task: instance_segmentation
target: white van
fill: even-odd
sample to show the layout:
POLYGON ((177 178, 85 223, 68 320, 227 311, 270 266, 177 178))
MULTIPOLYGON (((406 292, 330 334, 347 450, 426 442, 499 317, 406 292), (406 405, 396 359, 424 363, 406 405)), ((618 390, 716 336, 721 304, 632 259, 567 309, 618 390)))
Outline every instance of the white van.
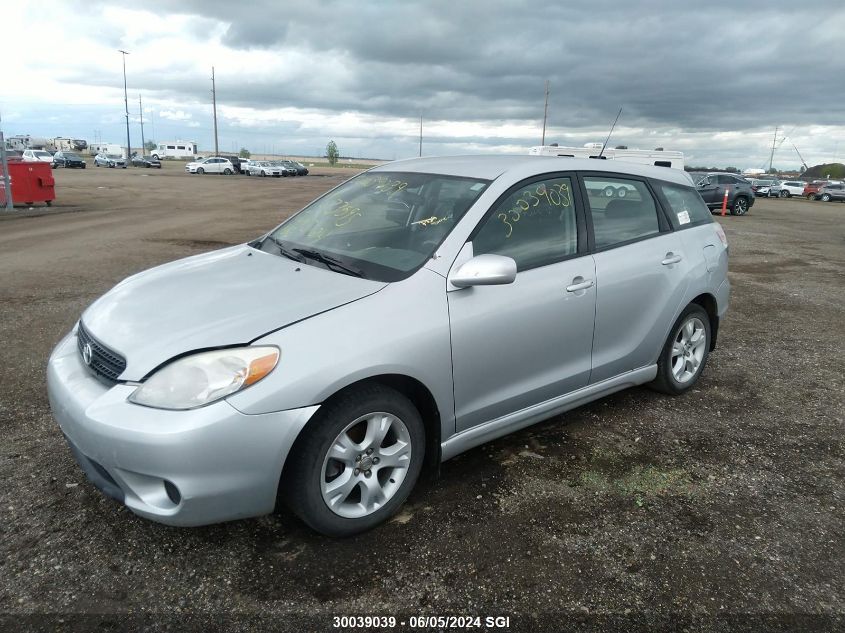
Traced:
POLYGON ((151 157, 160 160, 166 158, 183 158, 195 159, 197 154, 197 142, 174 141, 159 143, 157 147, 150 152, 151 157))
POLYGON ((684 156, 682 152, 676 151, 667 151, 660 148, 649 150, 629 149, 623 146, 615 148, 607 148, 602 152, 602 143, 588 143, 581 147, 569 147, 554 145, 537 146, 529 148, 528 154, 533 155, 584 158, 598 158, 600 154, 603 159, 614 159, 638 164, 667 167, 684 170, 684 156))

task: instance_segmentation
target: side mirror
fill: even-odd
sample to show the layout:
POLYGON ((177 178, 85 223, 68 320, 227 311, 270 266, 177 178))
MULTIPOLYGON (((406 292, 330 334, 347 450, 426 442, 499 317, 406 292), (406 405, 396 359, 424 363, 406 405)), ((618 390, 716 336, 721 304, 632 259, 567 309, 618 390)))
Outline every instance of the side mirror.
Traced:
POLYGON ((512 258, 491 254, 483 254, 474 257, 462 265, 450 276, 449 281, 455 286, 461 288, 482 285, 501 285, 513 283, 516 277, 517 269, 516 263, 512 258))

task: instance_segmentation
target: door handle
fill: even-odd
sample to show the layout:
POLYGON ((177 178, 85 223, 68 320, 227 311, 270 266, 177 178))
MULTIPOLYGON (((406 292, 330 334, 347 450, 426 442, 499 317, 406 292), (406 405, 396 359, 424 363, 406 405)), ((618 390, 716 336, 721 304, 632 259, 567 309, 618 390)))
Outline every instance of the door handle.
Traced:
POLYGON ((566 292, 576 292, 581 290, 585 290, 593 286, 594 282, 591 280, 583 280, 579 282, 576 280, 580 279, 576 277, 572 282, 577 282, 566 287, 566 292))
POLYGON ((682 255, 676 255, 669 251, 661 262, 663 266, 679 263, 682 259, 682 255))

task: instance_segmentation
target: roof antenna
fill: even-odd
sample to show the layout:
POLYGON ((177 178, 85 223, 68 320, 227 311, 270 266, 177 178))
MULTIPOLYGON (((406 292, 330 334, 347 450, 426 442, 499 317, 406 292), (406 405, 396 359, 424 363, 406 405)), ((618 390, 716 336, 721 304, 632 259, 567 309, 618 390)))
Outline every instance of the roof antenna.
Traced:
POLYGON ((613 131, 622 111, 622 107, 620 107, 619 111, 615 119, 608 135, 604 144, 597 158, 602 160, 604 149, 606 148, 613 131))

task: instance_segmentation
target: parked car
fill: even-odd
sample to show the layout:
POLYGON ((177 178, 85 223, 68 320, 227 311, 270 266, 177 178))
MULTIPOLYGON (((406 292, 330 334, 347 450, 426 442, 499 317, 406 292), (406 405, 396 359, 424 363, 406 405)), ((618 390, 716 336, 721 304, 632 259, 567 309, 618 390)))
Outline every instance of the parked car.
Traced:
POLYGON ((809 200, 816 200, 821 189, 828 184, 841 184, 837 181, 823 180, 816 180, 806 184, 802 194, 805 197, 809 200))
POLYGON ((845 200, 845 184, 827 184, 823 186, 817 194, 817 198, 823 202, 834 201, 841 201, 845 200))
POLYGON ((53 161, 53 156, 51 153, 44 150, 27 149, 23 151, 22 156, 23 160, 29 162, 46 162, 52 165, 53 161))
POLYGON ((239 158, 240 173, 250 176, 249 169, 250 166, 254 161, 244 158, 239 158))
POLYGON ((271 513, 279 500, 315 530, 340 537, 369 529, 396 513, 421 475, 461 452, 622 389, 643 383, 675 396, 694 388, 714 347, 729 300, 727 239, 685 174, 679 170, 609 161, 530 156, 466 156, 414 159, 382 165, 346 181, 264 235, 248 243, 169 263, 130 277, 94 302, 52 352, 46 372, 51 410, 81 467, 96 486, 140 516, 173 525, 198 525, 271 513), (608 186, 630 189, 625 199, 582 193, 608 186))
POLYGON ((297 171, 295 167, 287 165, 286 161, 278 160, 270 161, 272 165, 279 169, 282 176, 284 177, 293 176, 297 176, 297 171))
POLYGON ((301 176, 308 175, 309 171, 307 167, 303 164, 300 162, 296 161, 292 161, 294 165, 297 169, 299 175, 301 176))
POLYGON ((161 163, 159 159, 149 156, 139 156, 137 155, 132 157, 131 163, 133 167, 154 168, 161 169, 161 163))
POLYGON ((697 182, 697 190, 708 207, 712 210, 721 209, 726 191, 728 192, 728 198, 727 207, 733 215, 745 215, 755 202, 755 197, 751 183, 735 174, 714 172, 707 174, 697 182))
POLYGON ((200 161, 190 162, 185 166, 185 172, 200 174, 211 173, 209 174, 217 173, 227 175, 235 174, 235 169, 229 159, 218 157, 209 157, 200 161))
POLYGON ((232 167, 234 173, 241 173, 240 160, 239 156, 229 155, 221 155, 218 157, 226 159, 231 163, 232 167))
POLYGON ((751 186, 755 196, 764 196, 768 197, 771 187, 778 185, 779 181, 775 179, 768 178, 766 179, 754 179, 750 181, 751 186))
POLYGON ((769 188, 768 197, 774 197, 787 198, 793 196, 799 196, 803 195, 805 185, 804 181, 790 180, 779 181, 779 183, 769 188))
POLYGON ((114 154, 97 154, 94 159, 94 163, 95 167, 123 168, 127 168, 126 160, 121 156, 114 154))
POLYGON ((275 165, 268 161, 253 161, 249 166, 249 175, 254 176, 259 176, 264 177, 269 176, 278 177, 282 176, 283 171, 281 167, 275 165))
POLYGON ((297 176, 301 174, 300 169, 295 162, 288 160, 282 160, 281 163, 284 168, 288 170, 288 175, 293 176, 297 176))
POLYGON ((55 168, 59 167, 72 168, 80 168, 84 169, 86 166, 85 160, 79 155, 73 152, 59 151, 52 156, 52 166, 55 168))

